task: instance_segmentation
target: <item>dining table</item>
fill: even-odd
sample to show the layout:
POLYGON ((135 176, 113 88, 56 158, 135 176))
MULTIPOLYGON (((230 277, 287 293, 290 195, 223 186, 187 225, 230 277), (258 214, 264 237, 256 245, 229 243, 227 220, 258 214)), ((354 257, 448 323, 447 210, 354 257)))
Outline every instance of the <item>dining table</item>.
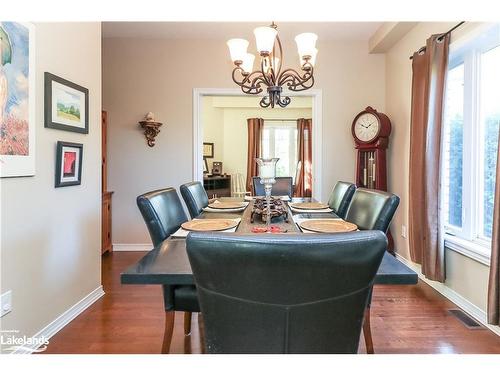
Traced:
MULTIPOLYGON (((195 281, 186 250, 186 237, 178 238, 170 236, 159 245, 152 249, 137 262, 121 273, 121 284, 128 284, 190 285, 195 285, 195 281)), ((418 275, 394 256, 386 251, 375 277, 374 284, 406 285, 417 284, 418 280, 418 275)), ((248 206, 240 212, 213 212, 216 210, 204 211, 196 219, 241 219, 235 231, 240 234, 251 233, 254 227, 265 226, 265 223, 252 219, 252 207, 255 201, 250 199, 248 206)), ((341 219, 333 212, 310 211, 306 213, 294 211, 288 204, 288 218, 281 217, 273 218, 272 225, 278 226, 282 232, 291 233, 304 233, 297 223, 304 219, 333 218, 341 219)), ((370 313, 371 295, 365 315, 365 322, 363 328, 367 353, 374 353, 370 327, 370 313)), ((315 201, 310 198, 292 198, 290 202, 302 202, 315 201)), ((242 201, 242 198, 218 198, 222 201, 242 201)), ((269 233, 269 236, 279 236, 279 233, 269 233)))

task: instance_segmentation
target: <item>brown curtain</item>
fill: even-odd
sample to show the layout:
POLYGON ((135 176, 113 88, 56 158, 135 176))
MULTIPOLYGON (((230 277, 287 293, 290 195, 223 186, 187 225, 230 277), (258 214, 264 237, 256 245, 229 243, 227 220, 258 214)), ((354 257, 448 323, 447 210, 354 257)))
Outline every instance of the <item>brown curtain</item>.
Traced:
POLYGON ((247 170, 246 187, 246 191, 252 191, 252 195, 256 193, 253 191, 253 187, 252 176, 258 176, 258 172, 257 165, 255 158, 261 157, 261 145, 262 133, 264 124, 264 120, 261 118, 251 118, 247 119, 248 129, 248 143, 247 170))
POLYGON ((301 197, 312 197, 312 119, 307 119, 301 118, 297 120, 298 138, 298 161, 300 161, 302 166, 299 177, 296 182, 295 195, 301 197))
POLYGON ((497 156, 496 179, 494 203, 492 238, 492 244, 488 292, 488 298, 487 315, 489 324, 500 325, 500 147, 499 147, 497 156))
POLYGON ((425 51, 421 53, 414 53, 413 60, 412 100, 410 141, 409 188, 409 235, 410 253, 412 260, 422 264, 422 272, 428 279, 444 282, 445 278, 444 245, 442 237, 440 214, 440 188, 441 138, 445 85, 448 61, 449 34, 439 40, 440 35, 433 35, 427 41, 425 51))

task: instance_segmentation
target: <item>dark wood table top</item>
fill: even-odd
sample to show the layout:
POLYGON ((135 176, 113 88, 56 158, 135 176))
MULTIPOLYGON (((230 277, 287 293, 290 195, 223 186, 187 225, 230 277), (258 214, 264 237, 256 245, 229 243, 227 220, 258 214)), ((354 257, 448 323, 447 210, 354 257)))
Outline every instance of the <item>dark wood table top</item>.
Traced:
MULTIPOLYGON (((176 284, 193 285, 194 281, 186 250, 186 243, 184 238, 168 238, 159 246, 150 251, 141 259, 121 274, 121 282, 125 284, 176 284)), ((416 284, 418 280, 417 274, 389 253, 385 253, 375 279, 375 284, 416 284)), ((237 230, 238 233, 250 233, 252 227, 261 223, 250 223, 252 203, 247 208, 243 213, 223 213, 203 212, 199 218, 242 218, 237 230)), ((289 233, 302 232, 292 219, 292 212, 289 210, 289 223, 279 219, 272 222, 289 233)), ((332 213, 315 213, 313 214, 303 214, 299 216, 308 218, 329 217, 338 217, 332 213)))

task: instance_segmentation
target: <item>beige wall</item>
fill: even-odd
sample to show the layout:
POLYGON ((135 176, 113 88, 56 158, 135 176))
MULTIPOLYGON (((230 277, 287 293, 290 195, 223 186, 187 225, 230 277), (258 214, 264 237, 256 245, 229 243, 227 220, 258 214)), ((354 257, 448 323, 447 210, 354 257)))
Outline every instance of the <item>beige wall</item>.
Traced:
MULTIPOLYGON (((115 190, 113 208, 113 242, 125 244, 149 243, 150 239, 135 204, 137 195, 153 189, 169 186, 176 187, 192 179, 192 136, 192 88, 236 88, 231 78, 232 65, 229 59, 225 40, 206 40, 130 39, 112 38, 103 40, 103 107, 109 112, 109 190, 115 190), (149 111, 153 111, 159 120, 165 123, 157 139, 157 146, 148 148, 136 123, 149 111)), ((316 88, 323 91, 323 148, 322 183, 323 199, 328 196, 335 182, 340 179, 352 180, 354 175, 355 156, 350 128, 352 120, 357 113, 369 105, 383 111, 385 107, 385 72, 383 55, 369 55, 367 42, 353 42, 327 41, 319 39, 318 44, 319 51, 316 71, 316 88)), ((285 65, 297 66, 294 40, 284 40, 285 65)))
MULTIPOLYGON (((425 44, 425 40, 432 34, 441 33, 455 25, 454 23, 421 23, 411 30, 408 34, 389 50, 386 56, 386 113, 392 121, 393 131, 391 138, 391 151, 389 155, 389 189, 401 197, 401 203, 393 222, 392 229, 398 253, 409 260, 408 240, 401 236, 401 227, 408 224, 408 189, 409 133, 411 101, 411 80, 412 74, 410 56, 415 51, 425 44)), ((445 285, 451 288, 484 311, 486 306, 488 267, 458 253, 447 249, 446 253, 447 271, 447 278, 445 285)), ((472 30, 476 25, 471 22, 452 33, 452 43, 458 40, 472 30)))
POLYGON ((77 302, 101 285, 100 271, 101 195, 100 161, 101 59, 101 23, 39 23, 35 25, 36 37, 36 176, 30 177, 1 179, 1 293, 12 289, 13 311, 1 318, 2 330, 20 330, 19 335, 33 335, 77 302), (44 74, 47 71, 89 88, 89 134, 86 135, 44 128, 44 74), (82 185, 54 189, 55 157, 55 148, 57 140, 84 143, 82 178, 82 185))
MULTIPOLYGON (((233 176, 237 173, 241 173, 245 182, 246 178, 248 145, 247 119, 258 117, 268 119, 287 119, 312 118, 312 98, 300 98, 305 100, 309 108, 302 107, 304 100, 301 100, 301 107, 295 107, 291 104, 286 108, 280 109, 258 108, 258 100, 253 101, 253 107, 244 107, 239 104, 241 98, 237 97, 213 97, 207 96, 203 98, 203 136, 205 142, 215 142, 214 158, 208 160, 209 164, 209 171, 212 168, 211 163, 214 161, 223 161, 223 172, 227 173, 233 176)), ((299 101, 297 97, 293 101, 299 101)))

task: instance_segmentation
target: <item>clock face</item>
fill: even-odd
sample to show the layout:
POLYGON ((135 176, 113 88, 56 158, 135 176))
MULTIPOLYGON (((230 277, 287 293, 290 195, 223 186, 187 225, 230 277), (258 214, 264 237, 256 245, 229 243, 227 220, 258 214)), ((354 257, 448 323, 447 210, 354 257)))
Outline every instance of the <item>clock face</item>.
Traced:
POLYGON ((374 114, 370 113, 365 113, 358 117, 355 123, 354 127, 354 131, 355 135, 359 140, 364 142, 368 142, 374 139, 378 135, 380 128, 380 124, 378 118, 374 114))

